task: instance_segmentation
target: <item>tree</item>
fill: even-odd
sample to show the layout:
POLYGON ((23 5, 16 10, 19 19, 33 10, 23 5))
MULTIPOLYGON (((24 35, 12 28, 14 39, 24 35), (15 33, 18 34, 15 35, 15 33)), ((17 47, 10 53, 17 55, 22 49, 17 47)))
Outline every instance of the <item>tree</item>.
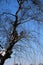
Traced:
MULTIPOLYGON (((9 12, 2 12, 0 15, 0 34, 1 32, 0 36, 3 37, 4 39, 5 40, 6 40, 4 47, 3 47, 1 44, 0 46, 2 49, 1 52, 3 51, 3 52, 5 52, 4 56, 1 54, 3 53, 0 53, 1 59, 0 57, 1 62, 0 60, 0 65, 3 65, 6 59, 10 58, 11 54, 13 53, 12 50, 15 44, 19 41, 25 42, 24 41, 23 39, 22 41, 23 38, 27 40, 27 42, 30 42, 28 40, 31 39, 35 41, 33 42, 36 42, 38 47, 42 48, 43 50, 43 47, 39 41, 38 41, 36 36, 35 36, 30 32, 34 32, 39 35, 40 33, 33 30, 32 31, 28 31, 28 34, 27 31, 23 28, 20 26, 23 25, 25 23, 29 22, 31 20, 35 20, 37 23, 39 27, 42 23, 43 24, 42 20, 43 22, 43 16, 42 18, 43 14, 42 15, 43 11, 43 6, 41 5, 43 5, 41 1, 39 0, 34 1, 36 0, 29 0, 31 1, 27 0, 17 0, 18 6, 18 8, 15 14, 12 14, 12 13, 8 11, 9 12), (18 27, 19 25, 22 29, 22 31, 20 31, 19 35, 17 29, 18 27), (4 51, 3 50, 5 47, 5 50, 4 51), (8 26, 7 25, 8 22, 8 26), (6 28, 8 27, 8 29, 6 28), (34 7, 34 8, 33 9, 33 7, 34 7), (2 28, 2 29, 1 30, 1 28, 2 28), (4 34, 4 35, 3 36, 3 34, 4 34), (5 37, 6 38, 4 38, 4 37, 5 37)), ((30 46, 31 49, 32 47, 34 54, 35 52, 31 45, 30 46)), ((6 2, 7 3, 8 3, 7 0, 5 0, 6 2)), ((0 43, 2 43, 1 40, 0 43)), ((3 40, 3 42, 4 42, 4 41, 3 40)), ((42 53, 42 52, 41 51, 41 53, 42 53)))

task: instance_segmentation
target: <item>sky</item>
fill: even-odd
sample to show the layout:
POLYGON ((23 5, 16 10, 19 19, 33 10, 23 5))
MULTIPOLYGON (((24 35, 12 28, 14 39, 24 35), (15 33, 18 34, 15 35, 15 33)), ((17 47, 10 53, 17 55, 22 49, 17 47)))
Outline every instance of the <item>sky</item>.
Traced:
MULTIPOLYGON (((19 32, 22 31, 23 29, 26 30, 27 33, 29 33, 29 36, 31 36, 31 35, 36 38, 35 39, 34 38, 28 38, 28 35, 27 38, 28 38, 28 40, 25 39, 25 40, 22 41, 21 40, 14 46, 13 53, 12 53, 11 58, 6 60, 4 65, 9 65, 10 64, 10 65, 14 65, 14 61, 15 63, 21 63, 22 65, 28 65, 28 64, 33 63, 34 64, 36 63, 36 65, 38 65, 38 63, 43 63, 43 22, 40 23, 37 23, 40 21, 37 22, 36 20, 33 19, 32 20, 31 19, 27 22, 19 26, 18 26, 17 30, 19 34, 19 32), (38 42, 38 41, 40 41, 38 42), (41 43, 41 45, 40 44, 41 43), (34 52, 34 51, 36 51, 34 52), (42 52, 41 52, 42 51, 42 52), (25 59, 25 60, 24 60, 25 59), (26 63, 25 63, 26 62, 26 63)), ((18 9, 18 8, 19 7, 18 4, 16 0, 0 0, 0 15, 2 12, 10 12, 10 13, 15 14, 18 9), (6 1, 9 3, 6 3, 6 1)), ((29 1, 29 5, 28 4, 27 5, 25 5, 26 3, 24 3, 24 6, 28 7, 27 6, 31 6, 31 9, 26 13, 29 14, 30 16, 34 16, 34 12, 37 16, 35 16, 38 17, 38 20, 40 20, 43 19, 43 6, 41 8, 42 9, 42 12, 40 11, 40 14, 38 14, 39 13, 39 10, 37 10, 37 7, 32 3, 31 0, 29 1)), ((9 31, 10 27, 12 27, 12 26, 10 26, 9 22, 10 23, 10 21, 8 21, 5 23, 5 20, 4 20, 5 18, 3 18, 4 16, 2 16, 3 19, 2 19, 2 22, 0 22, 0 24, 3 22, 4 25, 7 25, 5 26, 6 28, 9 31)), ((1 36, 0 36, 0 39, 2 41, 2 43, 0 43, 1 44, 4 46, 5 44, 4 43, 5 43, 5 40, 6 40, 6 35, 4 35, 5 36, 3 40, 3 36, 1 34, 4 34, 0 32, 0 34, 1 36), (4 43, 3 43, 4 40, 4 43)), ((43 0, 40 0, 42 4, 43 5, 43 0)), ((0 29, 2 29, 3 30, 3 27, 1 28, 1 25, 0 25, 0 29)), ((25 15, 24 17, 27 17, 27 15, 25 15)), ((21 14, 19 14, 20 16, 21 14)), ((3 32, 6 33, 6 32, 3 32)), ((41 4, 40 4, 41 5, 41 4)), ((37 19, 37 18, 36 18, 37 19)))

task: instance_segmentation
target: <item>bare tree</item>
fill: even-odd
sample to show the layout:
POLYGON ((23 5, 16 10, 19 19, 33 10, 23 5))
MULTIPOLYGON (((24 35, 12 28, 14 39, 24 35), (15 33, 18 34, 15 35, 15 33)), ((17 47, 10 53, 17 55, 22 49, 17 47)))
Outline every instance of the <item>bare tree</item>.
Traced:
MULTIPOLYGON (((40 2, 40 0, 31 0, 29 1, 29 0, 17 0, 17 2, 19 6, 16 12, 15 15, 11 13, 8 12, 3 12, 0 14, 0 20, 1 22, 0 22, 0 28, 2 28, 2 29, 0 29, 0 31, 2 33, 3 36, 2 36, 3 38, 6 37, 5 47, 2 46, 1 44, 0 47, 3 49, 0 51, 0 65, 3 65, 6 59, 10 58, 10 55, 12 54, 12 50, 14 46, 20 39, 22 42, 24 42, 24 40, 21 40, 22 38, 25 38, 27 41, 30 42, 28 41, 29 39, 33 39, 35 43, 36 42, 39 47, 41 46, 42 47, 42 45, 39 43, 39 41, 37 40, 37 37, 32 34, 30 35, 31 32, 34 32, 38 34, 41 34, 35 31, 30 31, 27 33, 28 32, 23 29, 18 35, 17 28, 18 28, 18 26, 22 25, 23 24, 30 21, 30 20, 36 20, 38 25, 42 23, 43 20, 43 17, 42 18, 40 16, 43 16, 42 14, 43 13, 43 7, 42 6, 43 4, 40 2), (9 29, 7 31, 6 25, 8 21, 8 26, 9 26, 9 29), (32 6, 34 6, 35 9, 34 10, 32 6), (30 14, 29 11, 33 11, 30 14), (36 9, 36 12, 35 12, 35 9, 36 9), (30 5, 29 2, 30 2, 30 5), (31 5, 32 4, 32 5, 31 5), (20 14, 19 14, 20 13, 20 14), (2 28, 3 27, 3 28, 2 28), (4 35, 3 35, 4 34, 4 35), (28 39, 29 38, 29 39, 28 39)), ((35 53, 34 49, 31 46, 30 44, 30 48, 32 48, 34 53, 35 53)), ((0 41, 0 43, 3 43, 0 41)), ((4 41, 3 41, 4 42, 4 41)))

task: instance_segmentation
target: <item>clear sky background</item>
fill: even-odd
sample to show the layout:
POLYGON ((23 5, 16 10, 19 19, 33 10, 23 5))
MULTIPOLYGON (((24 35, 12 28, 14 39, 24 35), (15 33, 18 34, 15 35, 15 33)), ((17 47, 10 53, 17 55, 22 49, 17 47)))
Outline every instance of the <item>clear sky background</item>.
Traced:
MULTIPOLYGON (((10 59, 7 60, 6 61, 4 65, 13 65, 15 61, 15 63, 21 63, 22 65, 29 65, 29 63, 32 63, 35 64, 35 63, 38 64, 38 63, 43 63, 43 23, 41 22, 41 23, 37 23, 37 21, 36 20, 30 20, 29 22, 23 24, 23 25, 21 25, 21 27, 19 25, 17 29, 20 32, 20 29, 22 31, 22 28, 26 30, 28 34, 30 32, 30 34, 29 34, 31 36, 32 35, 35 36, 37 39, 31 39, 31 38, 30 39, 28 37, 29 41, 25 41, 23 40, 23 42, 20 41, 14 46, 13 52, 10 59), (41 43, 41 45, 38 45, 39 43, 41 43), (35 53, 33 53, 35 51, 35 53), (39 40, 37 41, 37 40, 39 40), (19 45, 21 45, 19 46, 19 45), (30 46, 32 46, 30 47, 30 46), (25 63, 25 62, 27 62, 25 63), (36 32, 35 31, 36 31, 36 32), (39 42, 38 42, 39 41, 39 42), (41 52, 42 51, 42 52, 41 52), (25 60, 24 60, 25 59, 25 60)), ((0 15, 2 12, 10 12, 12 13, 15 14, 19 6, 18 6, 18 4, 16 0, 0 0, 0 15), (7 1, 8 3, 5 2, 7 1)), ((33 13, 37 13, 38 12, 36 6, 32 4, 31 0, 29 0, 29 6, 31 6, 32 7, 32 10, 30 10, 28 11, 29 15, 33 15, 33 13)), ((40 18, 43 18, 43 12, 42 11, 40 15, 37 15, 39 17, 39 20, 40 18)), ((43 5, 43 0, 40 0, 42 4, 43 5)), ((43 11, 43 6, 41 7, 43 11)), ((0 40, 1 40, 1 37, 0 37, 0 40)), ((8 25, 7 28, 8 28, 8 25)), ((0 33, 1 34, 1 32, 0 33)), ((27 5, 26 5, 27 6, 27 5)), ((25 16, 26 17, 26 16, 25 16)), ((5 22, 4 22, 5 23, 5 22)), ((3 39, 2 40, 3 40, 3 39)))

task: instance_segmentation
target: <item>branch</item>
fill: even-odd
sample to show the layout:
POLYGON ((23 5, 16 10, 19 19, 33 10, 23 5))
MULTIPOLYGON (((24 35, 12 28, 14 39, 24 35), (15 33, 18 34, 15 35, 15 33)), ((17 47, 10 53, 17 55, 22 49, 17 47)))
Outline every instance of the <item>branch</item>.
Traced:
MULTIPOLYGON (((29 22, 31 20, 36 20, 38 22, 43 22, 43 18, 40 18, 40 20, 37 16, 34 15, 30 16, 30 17, 23 20, 20 21, 22 22, 17 23, 17 26, 22 24, 25 23, 29 22)), ((38 13, 38 15, 39 15, 39 14, 38 13)))
POLYGON ((40 3, 40 1, 38 0, 30 0, 34 3, 32 4, 39 5, 40 3))
MULTIPOLYGON (((18 39, 14 40, 14 39, 8 44, 10 44, 7 49, 6 48, 4 52, 3 50, 0 52, 0 61, 1 59, 0 65, 3 65, 6 59, 10 58, 10 56, 12 53, 12 49, 15 44, 23 37, 19 36, 18 35, 18 39), (2 54, 2 52, 3 52, 3 53, 2 54), (3 54, 4 53, 4 56, 3 54)), ((14 38, 15 38, 15 37, 14 36, 14 38)))
POLYGON ((4 12, 1 14, 0 15, 1 16, 5 14, 8 14, 14 16, 15 16, 15 15, 11 13, 4 12))
POLYGON ((0 43, 0 46, 3 50, 3 48, 0 43))

